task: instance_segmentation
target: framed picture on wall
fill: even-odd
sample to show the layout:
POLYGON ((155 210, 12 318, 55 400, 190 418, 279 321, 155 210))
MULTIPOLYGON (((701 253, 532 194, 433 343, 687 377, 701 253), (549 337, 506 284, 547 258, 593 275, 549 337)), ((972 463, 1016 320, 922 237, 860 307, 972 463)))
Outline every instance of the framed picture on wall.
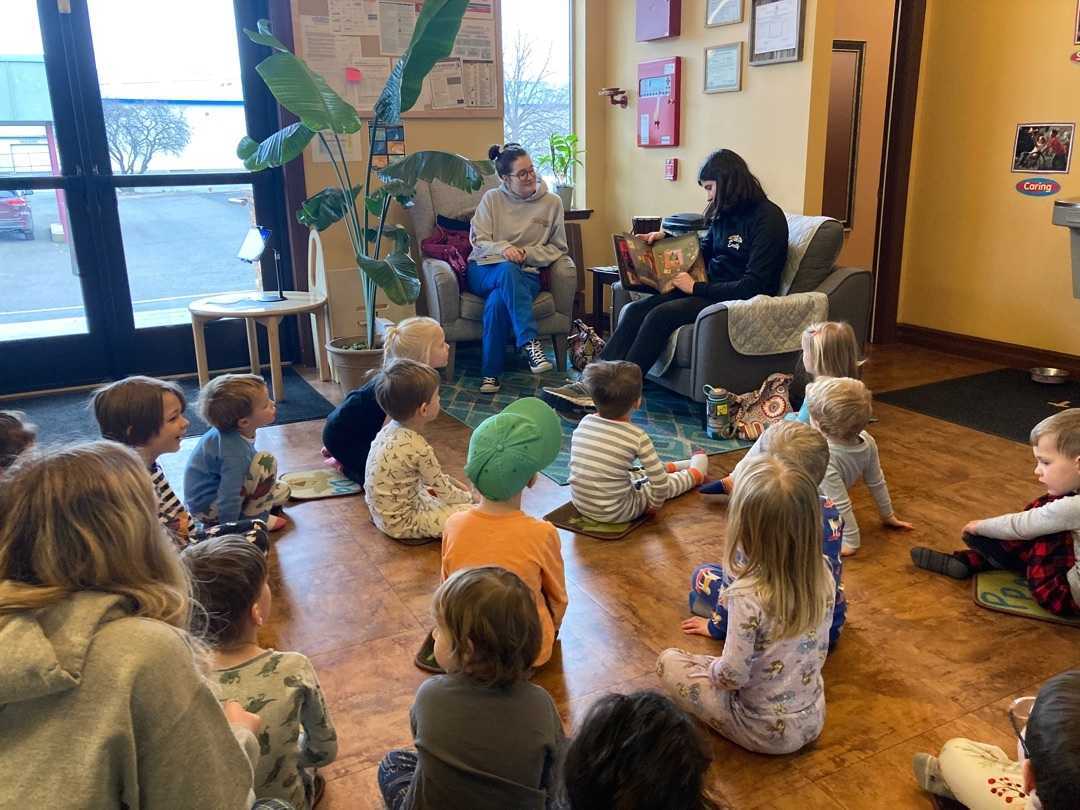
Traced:
POLYGON ((1080 0, 1077 0, 1077 8, 1074 23, 1074 44, 1080 45, 1080 0))
POLYGON ((1075 132, 1075 123, 1020 123, 1017 127, 1012 158, 1012 172, 1033 173, 1069 173, 1075 132))
POLYGON ((706 48, 704 62, 704 93, 736 92, 741 91, 742 42, 735 42, 706 48))
POLYGON ((803 48, 805 7, 805 0, 750 0, 750 48, 749 65, 761 66, 801 61, 803 48))
POLYGON ((705 23, 707 27, 716 27, 740 23, 743 19, 743 0, 706 0, 706 18, 705 23))

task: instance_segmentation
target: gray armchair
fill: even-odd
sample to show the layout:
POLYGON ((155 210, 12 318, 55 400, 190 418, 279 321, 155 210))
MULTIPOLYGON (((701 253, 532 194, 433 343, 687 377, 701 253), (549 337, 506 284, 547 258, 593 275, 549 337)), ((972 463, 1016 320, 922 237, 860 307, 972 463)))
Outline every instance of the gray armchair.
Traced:
MULTIPOLYGON (((455 360, 456 344, 463 341, 479 341, 482 337, 483 299, 468 292, 461 292, 455 274, 445 261, 422 257, 420 269, 421 295, 417 303, 418 314, 431 316, 442 325, 451 350, 445 376, 452 380, 455 360)), ((577 274, 575 266, 569 256, 565 256, 550 267, 550 290, 541 292, 534 301, 533 312, 540 338, 550 337, 554 345, 556 368, 565 371, 568 333, 570 329, 574 298, 577 288, 577 274)), ((418 245, 434 231, 437 215, 458 219, 470 218, 484 193, 497 184, 498 180, 489 178, 481 189, 471 195, 438 181, 431 183, 419 182, 413 207, 408 210, 412 228, 418 245)))
MULTIPOLYGON (((725 303, 717 303, 702 310, 695 323, 679 328, 673 360, 661 376, 649 375, 649 379, 698 402, 704 402, 703 385, 708 384, 739 393, 755 390, 770 373, 792 372, 798 352, 755 356, 740 354, 730 343, 728 328, 728 310, 725 303)), ((864 344, 868 336, 872 286, 871 274, 863 269, 834 267, 843 243, 842 225, 837 221, 829 218, 787 214, 791 239, 808 233, 812 226, 820 222, 785 294, 816 291, 828 295, 828 320, 850 322, 860 345, 864 344)), ((620 284, 614 284, 612 301, 612 323, 618 323, 622 307, 643 295, 624 290, 620 284)))

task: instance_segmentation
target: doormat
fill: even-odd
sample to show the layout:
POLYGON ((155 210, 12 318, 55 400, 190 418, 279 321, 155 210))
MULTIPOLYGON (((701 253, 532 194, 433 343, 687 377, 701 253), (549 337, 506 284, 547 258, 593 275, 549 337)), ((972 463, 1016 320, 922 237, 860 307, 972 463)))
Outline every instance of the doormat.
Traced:
POLYGON ((279 478, 291 487, 290 497, 295 500, 312 500, 360 494, 362 490, 361 485, 329 467, 286 473, 279 478))
MULTIPOLYGON (((43 444, 66 443, 99 439, 100 433, 90 405, 91 391, 80 391, 0 401, 0 409, 24 411, 38 429, 38 442, 43 444)), ((275 424, 285 424, 325 418, 335 407, 305 381, 292 367, 284 367, 283 377, 286 400, 278 404, 275 424)), ((185 436, 198 436, 210 429, 198 415, 195 406, 199 390, 197 377, 176 381, 183 391, 188 404, 184 415, 190 423, 185 436)), ((269 385, 268 373, 265 377, 269 385)))
POLYGON ((646 521, 647 516, 643 515, 631 521, 616 523, 600 523, 580 514, 571 501, 548 513, 543 518, 558 527, 569 531, 603 540, 617 540, 624 537, 646 521))
POLYGON ((996 436, 1027 444, 1031 428, 1043 419, 1068 407, 1080 407, 1080 382, 1051 385, 1033 382, 1026 370, 1000 369, 993 371, 900 390, 873 394, 876 400, 996 436))
POLYGON ((1058 624, 1080 627, 1080 617, 1064 617, 1053 614, 1040 607, 1032 596, 1026 579, 1012 571, 995 570, 978 573, 974 578, 973 591, 974 601, 981 607, 991 610, 1058 624))
MULTIPOLYGON (((521 397, 543 397, 542 387, 564 385, 568 379, 567 372, 553 371, 535 375, 530 372, 521 358, 507 358, 509 370, 500 377, 501 390, 494 395, 479 393, 481 352, 479 346, 458 346, 454 380, 441 386, 441 405, 444 412, 471 428, 475 428, 487 417, 500 412, 508 405, 521 397)), ((632 414, 631 421, 648 433, 661 459, 667 462, 688 459, 697 448, 710 455, 731 452, 749 447, 750 443, 737 440, 715 440, 708 437, 704 428, 704 404, 694 402, 646 379, 643 391, 643 406, 632 414)), ((558 410, 562 436, 562 445, 556 460, 543 471, 543 475, 564 486, 569 478, 570 439, 583 414, 558 410)))

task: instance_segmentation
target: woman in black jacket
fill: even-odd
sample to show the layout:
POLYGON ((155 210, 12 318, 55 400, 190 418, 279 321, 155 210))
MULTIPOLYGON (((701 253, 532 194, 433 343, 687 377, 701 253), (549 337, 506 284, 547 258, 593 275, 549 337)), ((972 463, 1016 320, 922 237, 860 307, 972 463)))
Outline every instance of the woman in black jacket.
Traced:
MULTIPOLYGON (((599 356, 602 360, 626 360, 637 364, 646 374, 665 348, 669 336, 679 327, 693 322, 704 308, 721 301, 748 299, 759 294, 776 295, 786 260, 788 243, 787 220, 782 210, 767 198, 759 182, 739 155, 727 148, 710 154, 700 169, 698 183, 706 192, 708 204, 704 215, 708 231, 700 242, 707 269, 707 281, 695 282, 687 272, 673 277, 675 288, 664 294, 647 296, 626 306, 617 327, 599 356)), ((579 404, 591 404, 582 383, 573 383, 561 388, 544 390, 579 404)), ((644 237, 649 244, 668 235, 659 230, 644 237)))

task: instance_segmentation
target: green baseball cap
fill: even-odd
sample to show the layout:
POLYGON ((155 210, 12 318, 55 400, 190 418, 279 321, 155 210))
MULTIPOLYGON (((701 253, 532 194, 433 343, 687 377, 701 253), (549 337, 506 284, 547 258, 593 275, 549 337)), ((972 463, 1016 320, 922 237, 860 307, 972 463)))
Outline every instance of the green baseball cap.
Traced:
POLYGON ((484 497, 497 501, 507 500, 525 487, 532 476, 553 462, 561 448, 562 434, 558 415, 549 405, 534 396, 519 399, 497 414, 487 418, 474 431, 470 440, 465 473, 484 497))

